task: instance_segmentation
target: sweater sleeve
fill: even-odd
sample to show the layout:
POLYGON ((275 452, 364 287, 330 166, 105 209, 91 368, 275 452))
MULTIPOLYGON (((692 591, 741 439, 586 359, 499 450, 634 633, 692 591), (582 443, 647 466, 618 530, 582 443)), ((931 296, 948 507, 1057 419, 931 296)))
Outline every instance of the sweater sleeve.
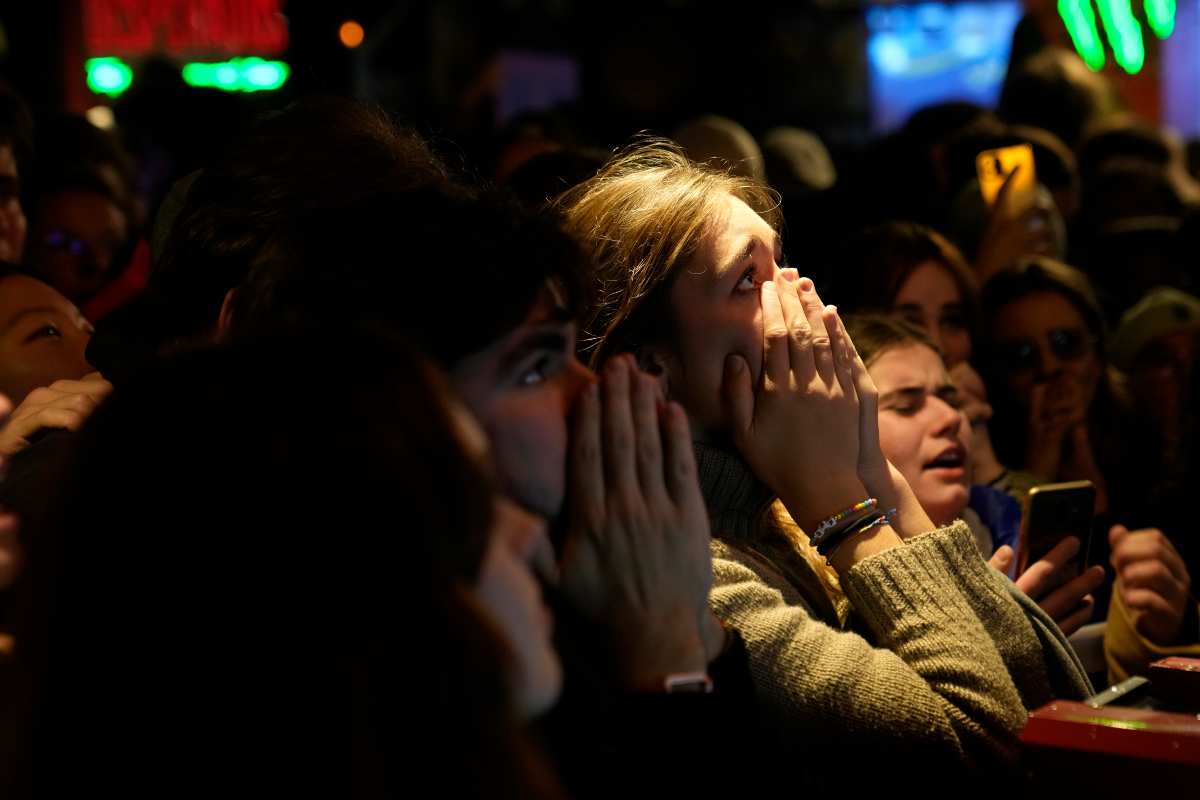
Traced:
POLYGON ((990 636, 1006 666, 1026 709, 1035 709, 1054 699, 1084 699, 1093 693, 1086 671, 1073 649, 1052 619, 1006 577, 988 565, 968 538, 954 535, 940 535, 935 537, 923 536, 910 540, 909 546, 921 546, 933 558, 955 565, 955 583, 990 636))
POLYGON ((813 618, 802 605, 791 605, 752 568, 729 557, 714 559, 714 587, 711 600, 716 615, 742 631, 759 697, 786 737, 794 737, 805 746, 880 747, 910 755, 951 757, 958 763, 1009 762, 1015 758, 1017 737, 1027 718, 1021 698, 993 641, 960 590, 962 565, 953 559, 961 548, 952 545, 942 554, 942 539, 963 538, 968 547, 975 548, 966 526, 957 526, 863 560, 846 574, 843 586, 878 647, 855 633, 838 631, 813 618))
MULTIPOLYGON (((1104 649, 1110 682, 1116 684, 1134 675, 1144 674, 1152 661, 1173 656, 1200 658, 1200 642, 1195 641, 1172 646, 1160 646, 1146 639, 1137 632, 1130 613, 1123 602, 1119 591, 1114 588, 1110 599, 1109 612, 1105 628, 1104 649)), ((1187 632, 1194 636, 1197 632, 1193 629, 1187 632)))

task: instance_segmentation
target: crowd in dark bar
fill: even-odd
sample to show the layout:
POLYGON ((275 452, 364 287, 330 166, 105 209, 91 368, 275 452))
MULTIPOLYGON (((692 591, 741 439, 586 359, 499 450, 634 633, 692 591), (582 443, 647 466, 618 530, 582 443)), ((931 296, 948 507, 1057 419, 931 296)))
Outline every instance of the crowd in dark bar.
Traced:
MULTIPOLYGON (((46 100, 39 75, 6 69, 0 105, 0 797, 486 797, 491 798, 750 797, 811 792, 1036 796, 1195 796, 1200 790, 1200 516, 1193 492, 1200 484, 1200 145, 1132 109, 1108 70, 1090 70, 1065 37, 1033 46, 1026 16, 994 105, 949 98, 914 109, 897 128, 849 138, 811 112, 791 125, 730 118, 699 89, 658 114, 655 75, 630 76, 641 65, 683 58, 686 42, 664 43, 666 57, 599 69, 566 101, 491 116, 497 105, 405 105, 337 80, 233 105, 215 89, 162 88, 172 67, 148 61, 161 83, 83 114, 46 100), (588 104, 640 96, 646 112, 600 123, 588 104), (180 132, 191 124, 225 132, 218 143, 180 132)), ((780 41, 733 23, 724 59, 780 41)), ((59 33, 11 26, 8 37, 37 36, 54 49, 59 33)), ((428 60, 468 44, 433 36, 428 60)), ((358 47, 364 28, 341 28, 345 48, 358 47)), ((818 70, 779 81, 839 82, 818 70)))

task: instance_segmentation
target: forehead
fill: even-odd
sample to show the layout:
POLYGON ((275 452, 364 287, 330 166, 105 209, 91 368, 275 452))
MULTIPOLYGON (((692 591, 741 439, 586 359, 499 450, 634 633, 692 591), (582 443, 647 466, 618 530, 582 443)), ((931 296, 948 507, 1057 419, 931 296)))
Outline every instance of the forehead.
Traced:
POLYGON ((710 220, 697 252, 692 272, 715 273, 723 267, 729 266, 729 261, 737 256, 750 239, 757 239, 772 247, 776 237, 774 229, 746 203, 730 194, 724 193, 715 205, 716 211, 710 220))
POLYGON ((4 324, 15 315, 29 308, 53 308, 65 314, 73 314, 75 310, 73 305, 62 295, 54 289, 38 280, 21 275, 0 279, 0 325, 4 324))
POLYGON ((907 277, 897 293, 896 303, 937 304, 962 301, 961 293, 947 267, 936 261, 930 260, 919 264, 907 277))
POLYGON ((995 317, 995 334, 999 337, 1043 331, 1052 328, 1087 328, 1083 317, 1070 301, 1056 292, 1048 291, 1039 291, 1020 298, 1005 305, 995 317))
POLYGON ((924 345, 918 344, 909 344, 887 349, 869 365, 868 370, 881 395, 897 388, 915 386, 940 386, 950 381, 943 360, 937 352, 924 345))

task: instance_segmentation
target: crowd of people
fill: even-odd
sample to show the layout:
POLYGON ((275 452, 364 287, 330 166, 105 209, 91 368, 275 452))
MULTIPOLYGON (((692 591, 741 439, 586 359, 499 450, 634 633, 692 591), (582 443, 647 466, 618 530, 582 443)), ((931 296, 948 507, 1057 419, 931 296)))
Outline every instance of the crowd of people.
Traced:
POLYGON ((431 785, 450 796, 599 797, 627 791, 713 794, 767 787, 1023 787, 1020 735, 1031 710, 1143 672, 1157 657, 1200 654, 1200 617, 1192 583, 1200 564, 1189 490, 1200 476, 1196 419, 1200 184, 1174 135, 1127 115, 1066 53, 1046 51, 1013 72, 997 110, 953 102, 924 109, 841 174, 814 134, 778 128, 759 140, 728 118, 702 116, 667 137, 645 133, 600 148, 528 119, 501 137, 490 179, 446 162, 424 138, 366 103, 307 97, 263 119, 222 156, 150 199, 118 137, 69 115, 34 122, 14 92, 0 94, 0 787, 15 798, 115 789, 124 796, 315 793, 382 799, 431 785), (1081 479, 1096 487, 1095 526, 1020 564, 1022 516, 1033 487, 1081 479), (1030 143, 1039 184, 1027 209, 983 200, 974 164, 981 150, 1030 143))

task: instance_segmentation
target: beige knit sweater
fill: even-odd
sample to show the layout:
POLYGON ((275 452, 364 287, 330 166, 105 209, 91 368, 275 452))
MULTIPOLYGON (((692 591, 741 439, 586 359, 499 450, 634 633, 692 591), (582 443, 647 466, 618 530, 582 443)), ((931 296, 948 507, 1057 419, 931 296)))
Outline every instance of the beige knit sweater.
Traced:
POLYGON ((917 756, 926 767, 1012 761, 1027 711, 1057 696, 1083 697, 1091 693, 1085 672, 1053 622, 980 557, 969 529, 962 522, 907 541, 907 545, 867 558, 839 577, 851 611, 844 621, 815 569, 790 546, 771 507, 777 500, 736 455, 697 444, 698 467, 713 526, 714 586, 709 602, 719 618, 741 631, 749 653, 751 671, 765 714, 787 742, 810 759, 868 750, 907 760, 917 756))

